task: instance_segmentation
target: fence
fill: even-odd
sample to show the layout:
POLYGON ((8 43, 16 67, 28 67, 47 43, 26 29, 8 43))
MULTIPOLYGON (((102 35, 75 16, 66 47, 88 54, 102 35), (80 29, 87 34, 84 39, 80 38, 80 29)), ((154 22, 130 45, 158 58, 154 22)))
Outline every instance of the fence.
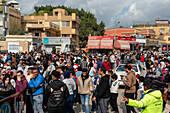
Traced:
POLYGON ((26 97, 24 93, 22 92, 18 92, 14 94, 4 98, 0 100, 0 105, 1 105, 0 109, 0 113, 26 113, 26 97), (17 97, 20 96, 20 98, 17 97))

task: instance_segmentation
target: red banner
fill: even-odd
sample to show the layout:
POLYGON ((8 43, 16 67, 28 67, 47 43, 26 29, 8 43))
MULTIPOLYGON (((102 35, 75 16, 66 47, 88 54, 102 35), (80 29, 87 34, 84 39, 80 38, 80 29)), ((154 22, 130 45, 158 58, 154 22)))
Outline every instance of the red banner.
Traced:
MULTIPOLYGON (((113 40, 114 38, 114 36, 88 36, 88 40, 113 40)), ((136 38, 127 37, 123 37, 117 36, 116 37, 117 40, 130 41, 136 41, 136 38)))
POLYGON ((126 37, 118 37, 118 40, 129 41, 136 41, 136 38, 126 37))

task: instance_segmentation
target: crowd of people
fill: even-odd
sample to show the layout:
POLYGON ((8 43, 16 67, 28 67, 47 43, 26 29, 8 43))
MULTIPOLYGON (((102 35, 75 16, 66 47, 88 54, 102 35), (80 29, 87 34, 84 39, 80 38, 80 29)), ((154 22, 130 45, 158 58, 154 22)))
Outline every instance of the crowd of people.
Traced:
POLYGON ((162 54, 157 52, 137 51, 131 52, 127 51, 121 52, 120 51, 107 54, 103 54, 97 53, 93 54, 89 53, 73 53, 69 52, 65 53, 47 53, 44 51, 40 52, 20 53, 0 53, 0 97, 1 99, 11 95, 17 92, 21 92, 25 94, 24 98, 20 95, 17 96, 18 105, 17 103, 17 113, 23 106, 21 105, 25 102, 27 106, 27 113, 44 113, 46 110, 49 113, 75 113, 73 106, 77 106, 77 104, 81 104, 81 108, 83 113, 95 112, 100 113, 108 113, 110 107, 112 112, 118 113, 119 111, 117 101, 118 96, 120 96, 118 92, 119 87, 119 83, 118 76, 114 72, 115 68, 124 61, 126 61, 125 70, 127 74, 123 78, 122 80, 125 86, 125 92, 123 97, 123 101, 125 101, 126 109, 127 113, 134 113, 138 112, 133 107, 139 107, 138 111, 144 113, 170 113, 170 77, 169 73, 170 67, 170 54, 162 54), (142 67, 143 71, 147 71, 145 75, 136 76, 132 66, 130 61, 132 61, 138 64, 142 67), (92 105, 92 109, 89 108, 90 101, 92 105))

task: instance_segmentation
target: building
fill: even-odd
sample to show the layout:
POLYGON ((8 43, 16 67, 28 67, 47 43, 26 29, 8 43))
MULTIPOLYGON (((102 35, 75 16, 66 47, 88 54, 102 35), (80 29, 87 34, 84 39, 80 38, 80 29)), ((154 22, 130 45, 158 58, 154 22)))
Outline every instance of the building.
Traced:
POLYGON ((105 29, 105 31, 104 35, 107 36, 117 36, 126 37, 130 37, 134 35, 136 30, 135 28, 112 28, 110 29, 105 29))
POLYGON ((34 37, 30 35, 6 35, 6 41, 0 41, 1 49, 0 49, 1 51, 16 52, 31 52, 29 51, 34 50, 39 51, 41 48, 41 44, 42 40, 39 38, 34 37))
MULTIPOLYGON (((81 21, 78 16, 77 17, 75 13, 72 13, 70 16, 68 13, 65 9, 62 9, 58 8, 53 10, 53 15, 49 15, 46 13, 45 12, 43 16, 23 16, 22 19, 22 23, 25 23, 26 25, 26 31, 27 31, 33 35, 31 36, 41 37, 42 39, 44 38, 57 37, 55 38, 59 37, 61 38, 70 37, 71 43, 69 48, 77 49, 75 48, 78 47, 79 37, 79 26, 81 21)), ((62 43, 57 43, 59 44, 55 46, 62 46, 62 43)), ((42 43, 44 42, 43 40, 42 43)))
POLYGON ((1 42, 3 40, 5 40, 5 36, 8 35, 9 35, 10 30, 15 29, 18 27, 19 29, 21 26, 21 18, 20 7, 18 7, 19 3, 15 1, 14 0, 6 3, 2 3, 2 0, 0 0, 0 38, 1 42))

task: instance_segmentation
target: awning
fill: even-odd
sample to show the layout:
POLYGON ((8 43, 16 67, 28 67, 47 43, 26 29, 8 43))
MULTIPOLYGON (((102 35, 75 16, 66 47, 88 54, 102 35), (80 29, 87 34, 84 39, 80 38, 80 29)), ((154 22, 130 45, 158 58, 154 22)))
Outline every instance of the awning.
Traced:
POLYGON ((100 49, 113 49, 113 40, 101 40, 100 45, 100 49))
POLYGON ((90 49, 101 49, 99 48, 100 46, 100 40, 88 40, 88 43, 87 48, 90 49))
POLYGON ((131 44, 139 44, 139 42, 135 41, 128 41, 130 45, 131 44))
POLYGON ((126 50, 130 50, 130 46, 128 42, 129 41, 125 41, 117 40, 115 42, 115 48, 120 49, 126 50))

